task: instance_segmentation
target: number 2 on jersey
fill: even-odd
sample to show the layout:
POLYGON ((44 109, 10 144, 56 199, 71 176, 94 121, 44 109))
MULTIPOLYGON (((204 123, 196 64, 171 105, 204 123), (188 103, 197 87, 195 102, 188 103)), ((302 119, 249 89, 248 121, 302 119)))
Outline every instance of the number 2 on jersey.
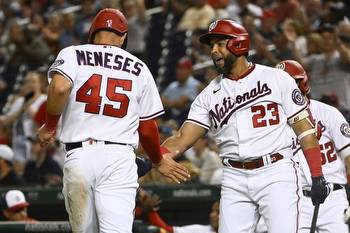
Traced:
POLYGON ((268 126, 266 125, 274 125, 279 124, 280 121, 279 116, 278 107, 277 103, 270 103, 266 105, 268 106, 260 105, 256 105, 251 107, 251 112, 254 113, 255 113, 252 117, 252 121, 254 129, 255 128, 268 126), (267 111, 270 112, 272 117, 269 119, 264 119, 267 111))
MULTIPOLYGON (((110 104, 106 104, 103 106, 103 110, 102 114, 108 116, 119 118, 123 117, 127 114, 129 103, 129 98, 126 94, 116 93, 116 87, 120 87, 126 91, 131 91, 132 85, 132 81, 120 79, 108 78, 107 83, 106 96, 110 101, 119 102, 121 106, 117 109, 110 104)), ((102 98, 100 94, 102 78, 102 75, 94 74, 78 89, 76 96, 76 101, 86 103, 85 112, 95 114, 99 114, 100 111, 102 98)))

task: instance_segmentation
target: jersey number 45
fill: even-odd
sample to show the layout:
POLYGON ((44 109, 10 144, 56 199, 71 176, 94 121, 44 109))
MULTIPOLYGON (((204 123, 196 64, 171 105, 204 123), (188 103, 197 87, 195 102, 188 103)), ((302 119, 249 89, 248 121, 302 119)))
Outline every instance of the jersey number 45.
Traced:
MULTIPOLYGON (((130 99, 126 94, 116 93, 116 87, 121 87, 125 91, 131 91, 132 85, 132 81, 130 80, 117 79, 113 78, 108 78, 107 80, 106 97, 111 101, 120 103, 120 107, 116 108, 111 104, 104 104, 102 114, 106 116, 114 117, 119 118, 123 118, 127 113, 130 99)), ((76 101, 86 103, 85 112, 95 114, 99 114, 100 112, 102 98, 100 94, 102 78, 102 75, 97 74, 93 74, 78 90, 76 94, 76 101)))

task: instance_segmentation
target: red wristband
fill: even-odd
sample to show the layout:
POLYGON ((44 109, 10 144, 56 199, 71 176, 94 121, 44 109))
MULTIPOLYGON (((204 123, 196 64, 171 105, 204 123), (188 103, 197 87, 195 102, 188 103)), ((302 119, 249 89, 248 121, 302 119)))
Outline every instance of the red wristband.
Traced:
POLYGON ((170 153, 170 149, 169 151, 166 147, 162 146, 160 147, 160 151, 162 155, 166 153, 170 153))
POLYGON ((311 174, 312 177, 318 177, 322 175, 322 168, 321 155, 320 148, 318 147, 313 147, 315 148, 310 148, 303 151, 305 157, 307 161, 311 174))
POLYGON ((61 114, 57 115, 53 115, 48 113, 46 113, 46 120, 45 124, 47 128, 51 131, 52 131, 56 130, 61 114))

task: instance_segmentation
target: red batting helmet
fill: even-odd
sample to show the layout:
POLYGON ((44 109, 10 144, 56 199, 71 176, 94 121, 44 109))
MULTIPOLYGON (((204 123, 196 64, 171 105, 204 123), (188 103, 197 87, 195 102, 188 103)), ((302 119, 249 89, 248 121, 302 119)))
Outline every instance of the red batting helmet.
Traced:
POLYGON ((236 56, 240 56, 248 53, 249 49, 249 44, 250 40, 249 35, 246 29, 242 26, 231 20, 222 19, 214 21, 210 24, 208 33, 204 34, 199 38, 200 42, 206 44, 210 45, 210 40, 214 37, 221 36, 225 37, 230 38, 226 46, 228 50, 236 56))
MULTIPOLYGON (((103 30, 111 31, 116 33, 121 36, 125 34, 128 30, 127 21, 123 14, 119 10, 110 8, 105 8, 98 13, 93 20, 89 31, 89 36, 88 41, 89 43, 93 43, 94 37, 97 32, 103 30)), ((124 49, 126 48, 127 38, 126 38, 123 43, 122 48, 124 49)))
POLYGON ((302 92, 304 95, 309 94, 310 90, 310 86, 309 84, 308 77, 304 69, 301 64, 296 61, 292 60, 286 60, 282 61, 276 65, 276 68, 284 70, 286 72, 295 79, 297 83, 299 88, 302 92))

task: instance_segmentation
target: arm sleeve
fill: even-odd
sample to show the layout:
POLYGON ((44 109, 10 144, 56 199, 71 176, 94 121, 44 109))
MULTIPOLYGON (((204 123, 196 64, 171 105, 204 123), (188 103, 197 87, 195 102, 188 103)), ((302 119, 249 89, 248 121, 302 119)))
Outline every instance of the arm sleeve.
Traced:
POLYGON ((51 66, 48 71, 48 80, 50 84, 53 72, 57 72, 59 73, 72 82, 73 85, 77 74, 77 69, 71 67, 73 65, 77 66, 76 57, 75 51, 73 46, 72 46, 62 49, 56 58, 56 59, 51 66))
POLYGON ((152 75, 151 74, 148 68, 147 67, 143 70, 144 74, 144 76, 145 84, 141 94, 139 103, 140 109, 139 113, 140 115, 140 121, 142 121, 152 119, 160 115, 164 114, 164 111, 160 96, 156 85, 152 75))
POLYGON ((141 144, 146 153, 150 158, 154 164, 158 164, 162 158, 160 147, 160 142, 157 123, 154 119, 149 119, 151 120, 140 121, 139 127, 138 130, 140 141, 141 144))

